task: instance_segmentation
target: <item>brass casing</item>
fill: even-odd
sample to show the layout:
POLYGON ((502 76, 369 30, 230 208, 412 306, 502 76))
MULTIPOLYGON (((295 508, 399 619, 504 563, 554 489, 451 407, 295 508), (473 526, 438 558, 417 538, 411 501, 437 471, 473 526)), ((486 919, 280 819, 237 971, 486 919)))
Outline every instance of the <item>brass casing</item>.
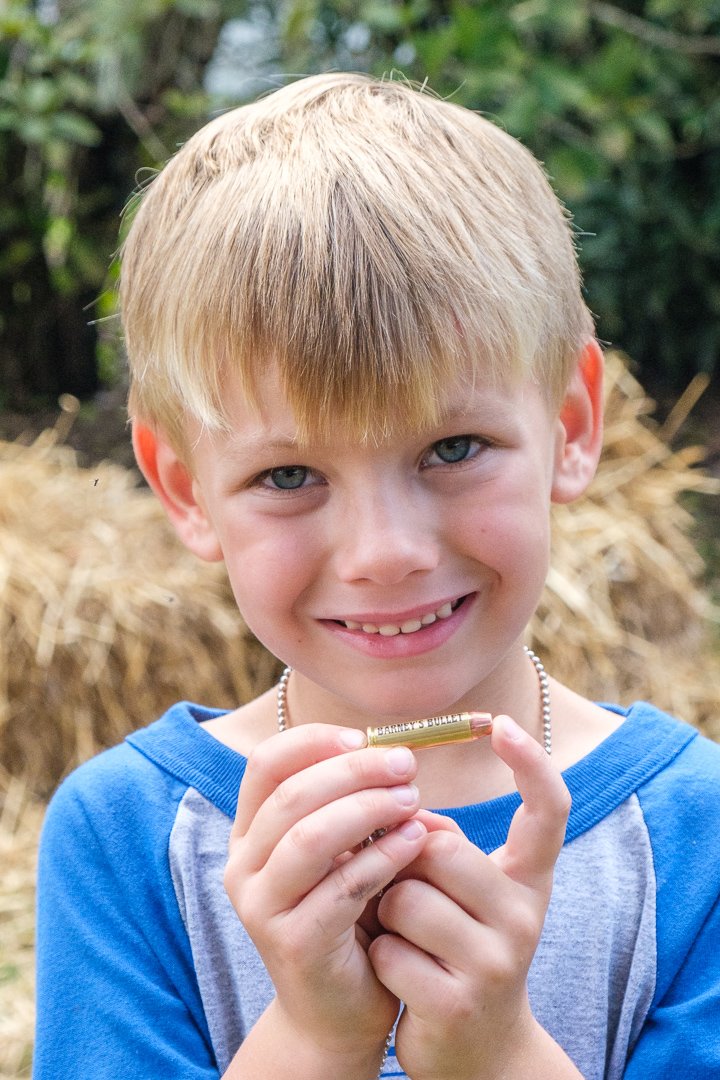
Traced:
POLYGON ((468 741, 490 733, 492 725, 491 715, 475 712, 465 712, 367 728, 368 747, 384 747, 402 745, 415 749, 455 742, 468 741))

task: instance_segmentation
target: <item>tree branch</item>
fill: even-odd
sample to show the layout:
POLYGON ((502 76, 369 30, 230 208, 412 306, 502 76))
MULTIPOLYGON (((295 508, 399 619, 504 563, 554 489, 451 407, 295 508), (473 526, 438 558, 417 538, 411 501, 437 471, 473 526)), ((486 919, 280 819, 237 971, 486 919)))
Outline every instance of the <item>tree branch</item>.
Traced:
POLYGON ((680 52, 697 55, 720 55, 720 36, 686 35, 665 29, 640 17, 624 11, 611 4, 599 1, 589 3, 589 12, 598 22, 623 30, 651 45, 680 52))
POLYGON ((116 102, 118 111, 153 159, 159 162, 165 161, 169 156, 169 152, 157 135, 148 120, 132 99, 128 93, 116 102))

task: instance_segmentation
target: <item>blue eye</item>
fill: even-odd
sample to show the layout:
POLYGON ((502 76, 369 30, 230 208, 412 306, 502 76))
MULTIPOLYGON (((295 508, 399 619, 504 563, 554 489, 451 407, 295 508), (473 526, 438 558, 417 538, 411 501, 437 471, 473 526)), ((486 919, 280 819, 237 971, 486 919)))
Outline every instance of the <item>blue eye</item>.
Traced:
POLYGON ((292 490, 297 489, 303 486, 308 478, 309 470, 307 467, 299 466, 288 466, 286 467, 280 467, 269 470, 267 477, 274 487, 281 490, 292 490))
POLYGON ((432 445, 432 452, 444 463, 449 464, 461 462, 468 458, 473 447, 477 445, 477 439, 467 435, 461 435, 440 440, 432 445))

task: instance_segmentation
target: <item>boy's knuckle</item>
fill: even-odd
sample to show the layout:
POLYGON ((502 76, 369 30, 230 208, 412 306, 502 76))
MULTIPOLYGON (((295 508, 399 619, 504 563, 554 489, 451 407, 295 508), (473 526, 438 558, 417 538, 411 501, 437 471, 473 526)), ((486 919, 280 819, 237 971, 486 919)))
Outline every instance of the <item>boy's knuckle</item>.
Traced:
POLYGON ((483 979, 487 987, 494 993, 499 993, 509 986, 517 982, 519 969, 518 954, 514 944, 503 946, 498 944, 495 948, 488 950, 484 957, 483 964, 483 979))
POLYGON ((246 887, 246 882, 239 877, 232 863, 228 861, 223 876, 223 885, 226 893, 241 921, 247 926, 253 925, 253 906, 251 902, 252 890, 246 887))
POLYGON ((366 788, 361 792, 359 797, 361 805, 364 811, 371 813, 373 817, 379 814, 387 813, 390 808, 395 809, 397 805, 388 793, 385 788, 366 788))
POLYGON ((294 782, 294 778, 290 778, 279 785, 273 793, 272 798, 279 813, 284 817, 294 817, 305 800, 305 787, 294 782))
POLYGON ((423 889, 421 883, 413 879, 403 879, 394 883, 392 887, 383 899, 383 903, 389 915, 393 912, 402 912, 404 918, 411 923, 423 907, 423 889))
POLYGON ((263 775, 271 772, 271 761, 274 757, 274 748, 269 740, 261 742, 249 752, 247 760, 247 772, 250 773, 263 775))
POLYGON ((568 819, 572 806, 572 797, 570 792, 566 785, 563 783, 562 789, 558 795, 558 811, 565 821, 568 819))
POLYGON ((429 834, 426 843, 425 851, 430 856, 445 861, 451 860, 458 856, 462 856, 466 842, 465 838, 447 830, 441 830, 429 834))
POLYGON ((511 906, 506 913, 506 932, 513 943, 523 954, 530 950, 534 951, 539 935, 539 921, 535 910, 525 903, 515 906, 511 906))
POLYGON ((240 883, 243 879, 243 875, 238 854, 232 851, 226 862, 223 873, 223 884, 226 892, 236 893, 240 887, 240 883))
POLYGON ((354 782, 361 781, 365 782, 368 774, 368 755, 359 751, 354 753, 346 754, 343 759, 343 764, 347 770, 349 775, 354 782))
POLYGON ((513 973, 528 968, 536 951, 544 923, 545 907, 536 896, 528 895, 506 903, 495 941, 496 947, 491 954, 498 980, 503 981, 513 973))
POLYGON ((336 880, 337 886, 337 898, 341 901, 349 900, 354 902, 365 901, 378 892, 383 884, 382 878, 376 873, 360 873, 351 861, 338 868, 336 880))
POLYGON ((301 853, 307 852, 311 852, 316 848, 322 837, 322 831, 316 822, 311 818, 304 818, 293 825, 286 835, 289 843, 301 853))
POLYGON ((284 921, 278 926, 276 945, 277 951, 282 956, 283 961, 296 968, 303 963, 307 962, 310 951, 306 934, 298 932, 298 928, 293 921, 289 919, 284 921))
POLYGON ((468 993, 464 981, 448 985, 443 995, 443 1009, 446 1020, 446 1029, 455 1030, 461 1033, 467 1030, 467 1024, 475 1022, 477 1014, 477 998, 475 993, 468 993))

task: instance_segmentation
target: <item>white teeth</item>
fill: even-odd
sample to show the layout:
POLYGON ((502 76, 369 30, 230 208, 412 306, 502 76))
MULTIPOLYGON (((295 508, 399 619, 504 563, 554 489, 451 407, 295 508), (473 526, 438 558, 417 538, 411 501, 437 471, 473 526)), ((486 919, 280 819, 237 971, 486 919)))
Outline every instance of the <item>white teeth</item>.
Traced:
POLYGON ((344 625, 351 630, 360 630, 368 634, 379 634, 383 636, 395 636, 399 634, 413 634, 422 628, 430 625, 438 619, 447 619, 452 615, 455 608, 451 602, 446 602, 435 612, 429 612, 419 618, 410 619, 400 624, 382 624, 366 623, 362 624, 351 620, 345 620, 344 625))

